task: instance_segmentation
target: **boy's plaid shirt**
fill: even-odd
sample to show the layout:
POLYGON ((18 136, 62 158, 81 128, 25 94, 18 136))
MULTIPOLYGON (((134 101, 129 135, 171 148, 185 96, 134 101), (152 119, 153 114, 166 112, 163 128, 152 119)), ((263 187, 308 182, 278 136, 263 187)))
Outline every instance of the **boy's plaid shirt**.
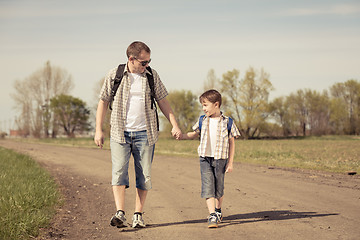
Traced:
MULTIPOLYGON (((114 98, 112 108, 110 124, 111 124, 111 128, 110 133, 111 139, 119 143, 125 143, 125 139, 124 135, 126 116, 127 109, 126 108, 131 86, 131 81, 128 75, 127 66, 126 64, 124 71, 123 78, 114 98)), ((144 108, 146 120, 148 141, 149 145, 155 144, 158 139, 158 134, 156 118, 155 108, 151 109, 150 87, 146 75, 147 71, 146 69, 142 76, 142 86, 145 102, 144 108)), ((99 97, 103 101, 109 102, 114 81, 117 69, 117 67, 111 70, 105 78, 99 97)), ((166 97, 168 93, 165 87, 156 71, 152 69, 154 80, 155 99, 158 101, 166 97)))
MULTIPOLYGON (((229 118, 225 116, 221 113, 218 126, 217 133, 216 145, 214 155, 214 159, 228 159, 229 155, 229 139, 232 137, 237 137, 241 135, 239 131, 234 123, 232 124, 230 134, 228 134, 228 130, 227 126, 229 118)), ((205 115, 203 119, 202 125, 201 129, 200 144, 198 148, 198 153, 200 157, 205 157, 207 143, 209 134, 208 135, 209 123, 209 118, 205 115)), ((199 119, 196 124, 192 127, 194 131, 199 132, 199 119)))

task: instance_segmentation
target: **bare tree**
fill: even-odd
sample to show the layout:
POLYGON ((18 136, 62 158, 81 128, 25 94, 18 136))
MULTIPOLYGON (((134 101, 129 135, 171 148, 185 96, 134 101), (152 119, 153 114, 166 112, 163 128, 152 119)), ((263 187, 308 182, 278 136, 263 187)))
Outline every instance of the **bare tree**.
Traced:
POLYGON ((51 111, 49 106, 51 98, 61 94, 68 94, 73 87, 74 86, 71 75, 65 70, 59 67, 52 66, 48 60, 43 68, 36 71, 28 77, 23 80, 16 80, 14 84, 15 93, 11 95, 15 101, 16 107, 20 112, 21 120, 18 121, 18 127, 26 133, 30 133, 36 137, 41 137, 43 134, 46 138, 50 136, 50 131, 52 131, 52 137, 56 136, 58 127, 57 120, 51 111))
POLYGON ((212 89, 217 89, 219 80, 216 76, 214 69, 210 69, 207 75, 206 81, 204 83, 204 91, 206 91, 212 89))

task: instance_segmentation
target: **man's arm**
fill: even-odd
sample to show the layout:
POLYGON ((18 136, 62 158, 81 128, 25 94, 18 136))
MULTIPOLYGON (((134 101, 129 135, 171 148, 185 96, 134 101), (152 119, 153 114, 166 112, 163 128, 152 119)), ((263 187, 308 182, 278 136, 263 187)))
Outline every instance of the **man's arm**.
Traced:
POLYGON ((181 131, 179 127, 174 114, 169 103, 166 98, 164 98, 160 100, 159 99, 158 104, 162 112, 172 125, 172 127, 173 127, 171 132, 174 137, 176 137, 176 139, 179 139, 181 134, 181 131))
POLYGON ((101 148, 103 147, 104 141, 104 135, 102 129, 103 122, 107 111, 107 109, 109 102, 101 100, 99 100, 99 101, 96 114, 96 120, 95 133, 94 140, 95 144, 101 148))
POLYGON ((228 162, 226 168, 226 173, 229 173, 233 171, 233 161, 235 150, 235 142, 234 137, 233 137, 229 139, 229 155, 228 162))

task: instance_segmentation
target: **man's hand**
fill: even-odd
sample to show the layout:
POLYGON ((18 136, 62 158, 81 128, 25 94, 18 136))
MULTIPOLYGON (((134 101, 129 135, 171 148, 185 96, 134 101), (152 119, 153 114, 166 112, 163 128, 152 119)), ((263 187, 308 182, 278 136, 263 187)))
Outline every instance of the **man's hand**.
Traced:
POLYGON ((171 132, 172 136, 178 140, 180 140, 182 133, 179 127, 173 127, 171 132))
POLYGON ((95 144, 102 149, 104 142, 104 136, 102 131, 96 131, 95 133, 94 140, 95 144))

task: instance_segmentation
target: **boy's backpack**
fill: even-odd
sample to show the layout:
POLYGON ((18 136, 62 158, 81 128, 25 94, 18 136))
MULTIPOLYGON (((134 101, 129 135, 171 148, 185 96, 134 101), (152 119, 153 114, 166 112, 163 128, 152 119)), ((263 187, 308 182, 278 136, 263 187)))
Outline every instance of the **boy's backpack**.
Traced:
MULTIPOLYGON (((230 117, 228 117, 229 120, 227 126, 228 132, 228 136, 230 135, 231 129, 233 123, 233 119, 230 117)), ((201 133, 201 131, 203 119, 205 115, 201 115, 199 118, 199 129, 201 133)))
MULTIPOLYGON (((109 105, 109 109, 112 110, 112 104, 118 88, 120 86, 123 76, 124 71, 126 64, 120 64, 118 67, 115 78, 114 79, 114 84, 111 93, 109 105)), ((155 109, 157 125, 157 129, 159 132, 159 122, 156 104, 155 101, 154 79, 153 77, 151 68, 149 66, 145 68, 152 74, 150 74, 146 73, 146 74, 150 88, 151 108, 152 109, 156 108, 155 109)))

